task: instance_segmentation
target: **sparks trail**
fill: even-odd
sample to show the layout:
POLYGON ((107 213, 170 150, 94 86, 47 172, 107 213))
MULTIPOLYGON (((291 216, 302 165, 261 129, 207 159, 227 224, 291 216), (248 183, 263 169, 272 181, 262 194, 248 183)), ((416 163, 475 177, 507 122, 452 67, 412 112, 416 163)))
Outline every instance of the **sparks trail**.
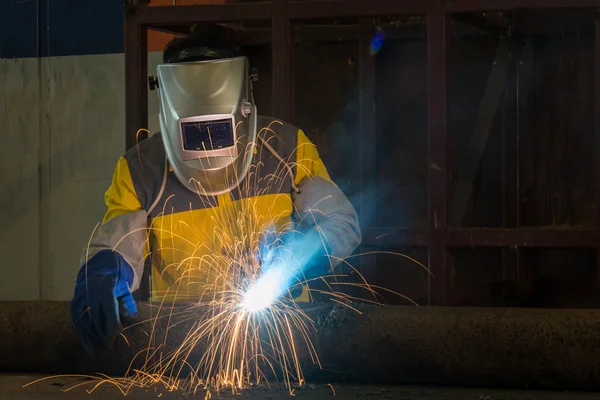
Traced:
MULTIPOLYGON (((153 263, 158 266, 160 277, 169 283, 168 288, 154 288, 154 299, 159 298, 157 312, 142 324, 151 326, 149 346, 137 354, 123 378, 96 377, 95 381, 75 385, 92 385, 91 391, 104 384, 116 385, 124 395, 137 387, 161 386, 165 390, 179 390, 195 393, 206 389, 208 399, 212 391, 230 390, 235 393, 254 383, 258 384, 271 376, 285 383, 289 391, 293 395, 292 383, 304 384, 305 380, 298 355, 301 351, 309 355, 312 362, 320 366, 319 358, 310 337, 316 332, 315 324, 292 297, 294 287, 304 287, 307 292, 323 295, 355 312, 359 312, 352 304, 358 301, 381 304, 381 291, 387 291, 407 299, 400 294, 369 284, 347 259, 334 261, 350 268, 359 278, 359 282, 343 282, 338 280, 347 274, 332 274, 318 278, 283 281, 281 276, 274 276, 283 289, 274 294, 272 301, 255 309, 248 306, 248 294, 265 275, 260 262, 265 242, 273 240, 269 227, 277 228, 274 242, 278 242, 279 235, 294 230, 289 213, 274 213, 277 202, 289 200, 289 195, 281 193, 287 178, 292 180, 292 189, 297 190, 293 182, 293 168, 304 168, 300 159, 293 163, 277 155, 269 143, 278 139, 272 124, 282 124, 276 121, 259 132, 257 142, 248 144, 246 151, 254 152, 257 160, 263 160, 263 151, 271 151, 278 161, 275 174, 261 174, 262 161, 253 163, 248 173, 235 190, 236 196, 244 201, 232 201, 229 193, 224 195, 228 200, 214 208, 209 196, 198 195, 205 206, 199 213, 193 225, 178 219, 170 197, 165 201, 160 216, 147 228, 149 237, 156 236, 152 248, 153 263), (365 290, 365 297, 344 293, 343 287, 365 290), (274 197, 269 207, 256 198, 268 194, 274 197), (314 281, 324 282, 325 289, 311 288, 314 281), (142 366, 134 369, 133 364, 140 361, 142 366), (197 357, 198 349, 202 349, 201 356, 197 357), (212 238, 209 243, 201 238, 212 238)), ((426 269, 425 265, 398 253, 426 269)), ((317 227, 322 242, 324 233, 317 227)))

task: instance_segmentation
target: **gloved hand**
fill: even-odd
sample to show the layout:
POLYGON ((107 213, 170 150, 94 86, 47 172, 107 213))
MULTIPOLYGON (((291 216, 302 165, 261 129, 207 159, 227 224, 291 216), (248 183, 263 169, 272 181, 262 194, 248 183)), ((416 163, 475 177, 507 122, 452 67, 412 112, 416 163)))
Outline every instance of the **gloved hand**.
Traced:
POLYGON ((290 231, 281 237, 282 244, 281 249, 293 257, 294 262, 289 264, 295 265, 294 276, 301 281, 308 281, 330 273, 330 260, 329 255, 331 251, 327 243, 323 238, 320 232, 316 228, 312 227, 308 229, 299 231, 290 231))
POLYGON ((116 338, 122 331, 123 327, 140 320, 135 301, 131 293, 130 288, 134 278, 134 273, 132 268, 119 253, 104 249, 92 257, 80 270, 77 277, 75 292, 71 304, 71 317, 84 348, 89 351, 100 349, 111 349, 116 338))
POLYGON ((263 234, 263 240, 260 250, 260 261, 264 269, 274 266, 282 266, 288 270, 292 277, 292 285, 302 286, 300 284, 312 279, 328 274, 330 270, 329 247, 315 227, 303 231, 293 230, 288 230, 281 234, 272 228, 266 229, 263 234))

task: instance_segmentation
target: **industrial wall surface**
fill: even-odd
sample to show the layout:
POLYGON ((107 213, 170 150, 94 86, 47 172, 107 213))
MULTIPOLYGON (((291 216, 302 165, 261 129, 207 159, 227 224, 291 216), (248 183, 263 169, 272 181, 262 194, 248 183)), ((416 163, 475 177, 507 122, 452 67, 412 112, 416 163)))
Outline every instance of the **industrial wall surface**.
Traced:
MULTIPOLYGON (((109 187, 115 162, 125 149, 124 66, 123 41, 123 1, 110 0, 101 2, 0 2, 0 83, 0 119, 3 142, 0 148, 0 255, 0 300, 68 300, 72 295, 81 252, 104 212, 103 193, 109 187)), ((148 128, 154 133, 158 128, 156 94, 150 91, 148 128)), ((149 70, 153 70, 163 55, 159 50, 149 53, 149 70)))

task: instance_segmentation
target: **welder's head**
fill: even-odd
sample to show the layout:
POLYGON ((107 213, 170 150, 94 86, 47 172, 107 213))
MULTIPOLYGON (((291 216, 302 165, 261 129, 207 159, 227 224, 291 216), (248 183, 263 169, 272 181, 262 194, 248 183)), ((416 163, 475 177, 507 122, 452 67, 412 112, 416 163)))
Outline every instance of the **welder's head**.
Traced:
POLYGON ((166 47, 163 53, 163 63, 175 63, 199 61, 205 61, 219 59, 232 58, 242 56, 238 38, 238 30, 236 29, 216 24, 208 24, 206 25, 199 25, 194 28, 193 33, 189 36, 172 40, 166 47))
POLYGON ((160 108, 159 116, 166 153, 175 174, 187 188, 202 195, 218 195, 232 190, 245 178, 251 164, 256 137, 257 110, 253 99, 251 78, 247 58, 242 55, 237 39, 237 31, 220 25, 201 25, 188 37, 175 39, 167 45, 163 54, 163 63, 157 67, 160 108))

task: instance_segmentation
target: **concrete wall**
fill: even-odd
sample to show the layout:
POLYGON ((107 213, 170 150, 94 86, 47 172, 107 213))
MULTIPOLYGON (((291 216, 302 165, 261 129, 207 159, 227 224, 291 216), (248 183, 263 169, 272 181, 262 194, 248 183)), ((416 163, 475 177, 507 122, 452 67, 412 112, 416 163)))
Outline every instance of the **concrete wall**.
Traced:
POLYGON ((0 60, 0 118, 3 142, 0 148, 0 253, 2 257, 0 263, 0 299, 34 299, 40 296, 39 284, 40 280, 39 256, 40 244, 39 236, 40 220, 39 204, 40 192, 40 182, 38 168, 40 137, 40 73, 37 59, 18 59, 14 60, 0 60))
MULTIPOLYGON (((0 121, 2 125, 4 142, 0 149, 0 241, 0 300, 67 300, 71 297, 81 252, 96 224, 100 222, 104 212, 103 194, 109 185, 115 163, 125 149, 124 68, 124 55, 120 53, 36 58, 0 59, 0 121)), ((152 132, 158 130, 156 93, 150 91, 149 106, 149 127, 152 132)), ((161 53, 149 53, 149 66, 151 73, 161 58, 161 53)))

